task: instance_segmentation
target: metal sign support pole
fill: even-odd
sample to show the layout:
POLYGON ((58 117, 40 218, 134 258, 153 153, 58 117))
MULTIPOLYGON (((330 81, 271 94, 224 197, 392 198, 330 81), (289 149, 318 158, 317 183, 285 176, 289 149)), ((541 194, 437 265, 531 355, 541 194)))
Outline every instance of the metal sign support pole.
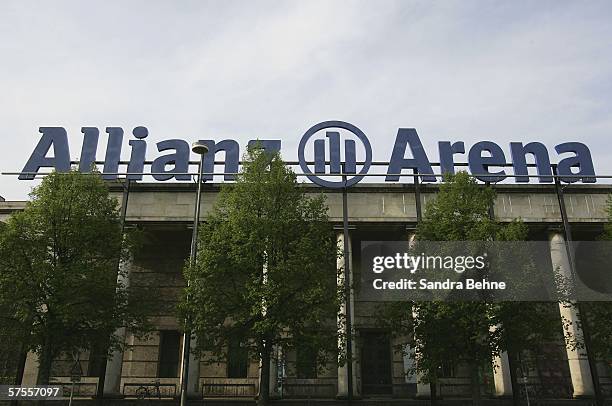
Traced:
POLYGON ((417 220, 417 223, 421 221, 422 215, 422 207, 420 195, 420 182, 418 172, 418 168, 414 167, 416 168, 413 168, 414 178, 414 184, 415 204, 417 220))
POLYGON ((344 184, 342 199, 343 203, 343 241, 344 245, 343 249, 344 265, 344 280, 346 325, 347 353, 347 398, 349 406, 353 398, 352 361, 353 356, 352 345, 352 322, 351 317, 352 313, 351 298, 350 258, 348 216, 347 189, 347 179, 345 174, 342 177, 344 184))
MULTIPOLYGON (((186 406, 187 402, 187 394, 188 382, 191 336, 191 330, 189 324, 189 317, 185 321, 185 330, 183 336, 182 367, 181 382, 180 406, 186 406)), ((201 198, 202 180, 202 174, 204 154, 201 154, 197 180, 198 183, 193 224, 193 231, 191 244, 190 261, 190 267, 196 266, 197 250, 198 228, 199 225, 201 198)), ((187 281, 187 285, 189 286, 189 281, 187 281)))

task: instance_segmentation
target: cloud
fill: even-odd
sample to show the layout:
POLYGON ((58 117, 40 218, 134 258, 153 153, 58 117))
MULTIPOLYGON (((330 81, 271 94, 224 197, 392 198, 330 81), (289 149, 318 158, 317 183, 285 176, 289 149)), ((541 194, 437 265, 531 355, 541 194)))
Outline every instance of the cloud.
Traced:
MULTIPOLYGON (((506 147, 509 141, 543 140, 550 148, 560 141, 579 140, 591 146, 598 174, 612 173, 612 160, 608 143, 612 122, 609 110, 612 100, 612 29, 609 23, 612 7, 609 2, 458 2, 392 1, 188 2, 112 1, 103 3, 11 1, 0 4, 0 69, 3 95, 0 99, 0 167, 3 171, 20 170, 39 138, 37 127, 44 125, 65 126, 70 134, 73 157, 80 150, 80 126, 123 126, 127 133, 136 125, 146 125, 150 131, 149 143, 168 138, 235 138, 243 145, 252 138, 281 138, 286 159, 295 159, 298 139, 312 124, 329 119, 347 120, 362 128, 374 143, 376 159, 387 159, 398 127, 416 127, 429 151, 436 151, 437 140, 464 140, 468 143, 488 138, 506 147)), ((31 183, 0 176, 0 194, 11 199, 23 199, 31 183)))

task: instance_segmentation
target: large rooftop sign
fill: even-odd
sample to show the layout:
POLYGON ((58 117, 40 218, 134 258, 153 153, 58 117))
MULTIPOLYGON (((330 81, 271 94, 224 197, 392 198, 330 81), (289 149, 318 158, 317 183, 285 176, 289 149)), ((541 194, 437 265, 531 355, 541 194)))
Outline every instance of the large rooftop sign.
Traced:
MULTIPOLYGON (((536 176, 540 183, 552 183, 553 177, 550 154, 545 145, 539 142, 509 142, 511 163, 499 145, 490 141, 479 141, 467 149, 463 141, 439 141, 438 146, 439 163, 431 162, 415 128, 399 128, 384 177, 386 182, 396 182, 404 175, 411 175, 416 171, 424 182, 435 182, 440 174, 455 173, 456 156, 467 156, 467 166, 474 177, 486 182, 498 182, 512 176, 516 182, 527 182, 536 176), (533 160, 537 175, 529 175, 528 157, 533 160), (507 173, 508 166, 512 166, 512 173, 507 173), (434 166, 439 169, 434 173, 434 166)), ((301 169, 311 181, 321 186, 334 188, 354 185, 363 179, 371 168, 373 151, 367 136, 358 128, 350 123, 339 121, 327 121, 312 126, 301 138, 297 152, 301 169), (358 154, 363 157, 358 161, 358 154)), ((53 168, 58 171, 69 171, 71 164, 67 131, 62 127, 40 127, 42 136, 19 176, 21 180, 33 179, 41 168, 53 168)), ((190 147, 187 141, 179 139, 168 139, 155 144, 157 156, 150 164, 150 175, 159 182, 172 179, 187 181, 191 179, 189 172, 190 156, 190 147)), ((578 142, 564 142, 555 146, 557 174, 563 182, 595 182, 594 167, 589 149, 585 144, 578 142)), ((210 152, 204 157, 203 171, 207 180, 212 180, 215 166, 215 156, 220 152, 224 153, 224 180, 233 180, 239 169, 240 147, 235 140, 227 139, 218 142, 214 140, 203 140, 210 152)), ((125 173, 129 180, 142 180, 145 172, 148 130, 144 127, 135 127, 132 131, 133 138, 129 140, 130 156, 125 173)), ((119 127, 106 127, 107 140, 102 172, 104 179, 111 180, 118 178, 122 149, 124 145, 124 130, 119 127)), ((96 127, 82 127, 83 138, 78 169, 87 173, 96 163, 100 132, 96 127)), ((250 140, 248 146, 256 145, 269 151, 280 151, 282 140, 250 140)))

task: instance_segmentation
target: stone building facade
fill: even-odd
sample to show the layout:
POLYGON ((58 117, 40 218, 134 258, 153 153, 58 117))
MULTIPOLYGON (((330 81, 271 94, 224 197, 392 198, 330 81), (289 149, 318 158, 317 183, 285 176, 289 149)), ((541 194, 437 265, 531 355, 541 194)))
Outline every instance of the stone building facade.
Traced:
MULTIPOLYGON (((145 288, 153 286, 159 293, 163 311, 151 316, 156 329, 147 339, 140 339, 124 331, 127 349, 114 354, 107 362, 104 392, 109 397, 133 396, 138 387, 159 380, 164 396, 178 396, 180 381, 180 359, 182 340, 174 306, 185 282, 180 271, 188 257, 195 198, 195 185, 174 183, 164 184, 139 183, 131 186, 127 206, 126 224, 137 225, 144 231, 145 244, 127 265, 130 285, 145 288)), ((429 385, 418 383, 418 377, 409 372, 413 361, 396 349, 396 341, 374 321, 374 304, 354 295, 351 315, 355 331, 355 346, 353 368, 354 395, 359 398, 416 398, 429 396, 429 385)), ((362 184, 348 189, 351 271, 359 266, 359 249, 361 241, 408 239, 419 221, 417 197, 422 208, 436 195, 436 185, 422 185, 417 194, 413 184, 401 185, 362 184)), ((553 185, 509 185, 495 185, 497 193, 494 213, 499 220, 507 222, 520 217, 529 227, 530 239, 549 242, 550 267, 568 267, 558 200, 553 185)), ((527 369, 527 386, 542 396, 573 398, 593 395, 593 382, 585 352, 565 347, 559 322, 559 339, 537 353, 524 355, 533 361, 527 369)), ((330 363, 319 371, 309 363, 309 354, 277 348, 272 361, 272 397, 284 398, 332 399, 347 396, 346 368, 330 363)), ((192 359, 190 371, 190 395, 194 397, 251 398, 258 393, 259 367, 238 344, 228 349, 228 363, 210 363, 205 359, 192 359)), ((594 240, 602 231, 607 220, 606 201, 612 190, 610 185, 573 185, 565 187, 565 203, 575 240, 594 240)), ((496 359, 497 367, 484 374, 482 392, 486 397, 511 397, 512 389, 507 354, 496 359)), ((447 398, 469 397, 469 373, 463 365, 446 365, 441 372, 442 379, 437 392, 447 398)), ((81 364, 85 375, 79 388, 83 395, 96 393, 96 374, 100 367, 96 354, 81 354, 81 364)), ((342 195, 340 191, 323 190, 313 185, 304 185, 308 193, 326 193, 331 223, 342 225, 342 195)), ((600 360, 597 364, 601 388, 608 393, 612 392, 612 375, 611 360, 600 360)), ((210 210, 219 190, 219 184, 205 183, 202 197, 202 214, 210 210)), ((69 382, 70 361, 59 359, 54 364, 54 382, 69 382)), ((35 354, 28 354, 22 384, 35 384, 37 365, 35 354)), ((24 207, 24 202, 4 202, 0 203, 0 220, 24 207)), ((552 309, 574 321, 577 315, 551 302, 552 309)), ((113 186, 112 191, 122 200, 122 186, 113 186)), ((343 233, 338 229, 338 244, 343 245, 343 233)), ((342 268, 344 259, 339 259, 338 266, 342 268)))

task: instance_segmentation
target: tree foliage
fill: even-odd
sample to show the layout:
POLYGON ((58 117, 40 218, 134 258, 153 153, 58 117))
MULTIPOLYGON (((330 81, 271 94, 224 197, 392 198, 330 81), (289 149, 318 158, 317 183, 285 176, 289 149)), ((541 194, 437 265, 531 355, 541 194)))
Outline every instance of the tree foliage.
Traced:
MULTIPOLYGON (((581 314, 581 323, 587 323, 590 334, 590 349, 596 358, 608 362, 612 362, 612 322, 612 302, 608 301, 601 301, 599 302, 583 302, 581 308, 584 311, 581 314)), ((608 221, 604 227, 604 231, 600 237, 604 242, 600 243, 600 253, 601 261, 605 261, 605 263, 597 267, 603 273, 608 269, 612 255, 611 251, 608 249, 609 245, 608 241, 612 241, 612 194, 607 198, 606 212, 608 217, 608 221)), ((610 293, 610 278, 608 277, 603 285, 606 289, 606 293, 610 293)))
POLYGON ((327 217, 327 210, 323 196, 309 197, 297 182, 296 176, 283 162, 278 153, 271 154, 257 148, 248 150, 242 170, 235 183, 224 187, 200 232, 196 266, 187 265, 184 272, 189 285, 181 308, 191 322, 190 326, 197 339, 199 353, 206 351, 211 360, 223 360, 230 340, 239 338, 252 356, 262 361, 262 379, 259 398, 262 403, 267 401, 270 355, 274 345, 282 345, 284 351, 299 344, 318 349, 319 360, 324 360, 335 347, 335 320, 340 298, 336 283, 336 267, 337 249, 335 236, 327 217))
MULTIPOLYGON (((382 312, 382 322, 400 336, 413 337, 412 354, 416 361, 416 370, 426 382, 436 382, 439 378, 439 372, 443 365, 449 363, 457 365, 461 363, 469 365, 472 375, 473 397, 479 398, 479 372, 490 370, 493 357, 504 351, 518 352, 538 345, 559 332, 558 318, 550 315, 550 306, 540 303, 506 302, 498 303, 483 300, 479 301, 455 301, 401 302, 387 304, 382 312)), ((422 220, 417 226, 416 239, 423 241, 520 241, 527 239, 527 227, 519 220, 504 224, 495 219, 491 214, 496 192, 491 187, 480 185, 464 171, 454 175, 449 175, 441 187, 436 199, 428 204, 422 220)))
POLYGON ((40 384, 48 383, 52 361, 62 353, 71 353, 88 350, 95 346, 104 348, 110 339, 110 350, 123 344, 111 333, 123 325, 138 333, 147 326, 138 301, 129 301, 130 292, 125 285, 117 283, 119 261, 125 258, 130 247, 129 240, 124 240, 120 226, 117 200, 109 195, 108 187, 97 174, 83 174, 75 170, 67 173, 53 173, 44 178, 41 184, 32 191, 25 209, 12 215, 0 232, 0 329, 12 332, 23 344, 25 349, 38 353, 40 366, 38 380, 40 384))

